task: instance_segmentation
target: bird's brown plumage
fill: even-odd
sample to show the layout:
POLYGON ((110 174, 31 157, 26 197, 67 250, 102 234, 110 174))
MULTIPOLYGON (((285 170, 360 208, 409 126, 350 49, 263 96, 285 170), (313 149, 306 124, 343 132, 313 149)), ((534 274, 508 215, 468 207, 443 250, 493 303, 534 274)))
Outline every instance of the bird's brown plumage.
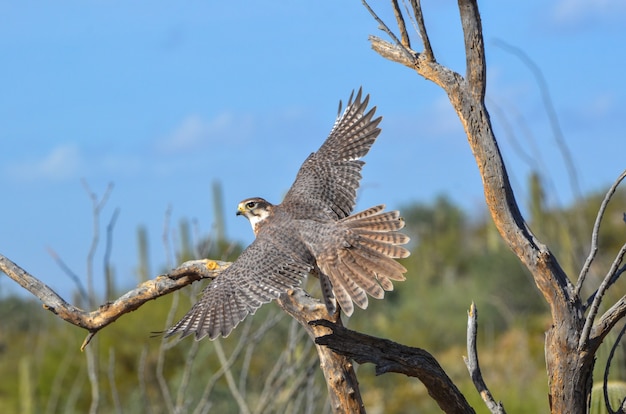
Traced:
POLYGON ((345 111, 338 117, 328 138, 317 152, 311 154, 302 165, 293 184, 281 204, 274 205, 261 198, 246 199, 239 204, 237 214, 245 216, 251 222, 256 239, 229 268, 207 286, 202 297, 182 319, 167 331, 166 335, 181 333, 183 337, 194 333, 196 338, 226 336, 249 314, 253 314, 261 305, 298 286, 306 275, 312 272, 320 277, 325 304, 331 314, 336 311, 335 300, 348 316, 353 313, 353 303, 362 308, 367 308, 368 295, 382 299, 385 290, 393 290, 392 281, 404 280, 405 268, 393 259, 408 257, 409 252, 402 246, 409 241, 409 237, 399 232, 404 226, 404 222, 397 211, 383 212, 384 206, 380 205, 352 215, 361 176, 362 160, 380 133, 378 126, 382 118, 374 118, 375 107, 367 111, 369 95, 363 99, 360 89, 355 98, 351 96, 345 111))

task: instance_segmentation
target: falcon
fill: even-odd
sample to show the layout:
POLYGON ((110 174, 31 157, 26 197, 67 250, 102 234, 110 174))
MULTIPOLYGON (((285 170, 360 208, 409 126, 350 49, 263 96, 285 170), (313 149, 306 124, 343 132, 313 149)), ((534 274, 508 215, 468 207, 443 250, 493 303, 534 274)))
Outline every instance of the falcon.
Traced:
POLYGON ((406 268, 393 259, 409 257, 409 251, 401 246, 409 242, 409 237, 399 232, 405 225, 398 211, 384 211, 385 205, 378 205, 352 215, 364 163, 361 159, 366 155, 381 131, 378 127, 382 117, 374 118, 376 107, 368 110, 369 94, 363 100, 360 88, 355 98, 353 91, 343 114, 340 103, 338 117, 328 137, 321 147, 304 161, 293 184, 280 204, 274 205, 262 198, 249 198, 239 203, 237 213, 248 219, 255 235, 255 241, 243 251, 236 261, 206 287, 201 298, 181 320, 165 332, 166 336, 180 333, 182 338, 194 333, 196 340, 228 336, 238 324, 264 304, 299 286, 304 278, 311 273, 319 277, 324 302, 330 314, 334 314, 339 306, 348 317, 353 313, 355 304, 364 310, 368 305, 368 295, 380 299, 393 288, 392 281, 403 281, 406 268))

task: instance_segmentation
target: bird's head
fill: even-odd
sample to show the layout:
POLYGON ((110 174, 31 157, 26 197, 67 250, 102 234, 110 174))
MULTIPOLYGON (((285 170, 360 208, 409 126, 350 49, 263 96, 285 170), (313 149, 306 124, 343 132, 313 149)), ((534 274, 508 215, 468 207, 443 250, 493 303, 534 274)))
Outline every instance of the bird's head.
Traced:
POLYGON ((273 205, 264 199, 262 198, 256 197, 243 200, 238 205, 236 215, 244 215, 249 221, 255 234, 257 234, 263 221, 272 214, 273 205))

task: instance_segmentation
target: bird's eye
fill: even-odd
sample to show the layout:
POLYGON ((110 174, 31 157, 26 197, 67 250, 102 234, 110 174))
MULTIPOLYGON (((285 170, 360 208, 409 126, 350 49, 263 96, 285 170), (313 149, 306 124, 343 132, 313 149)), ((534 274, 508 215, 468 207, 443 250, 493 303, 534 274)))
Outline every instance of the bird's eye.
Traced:
POLYGON ((256 202, 251 201, 247 203, 246 202, 246 206, 248 209, 252 209, 256 206, 256 202))

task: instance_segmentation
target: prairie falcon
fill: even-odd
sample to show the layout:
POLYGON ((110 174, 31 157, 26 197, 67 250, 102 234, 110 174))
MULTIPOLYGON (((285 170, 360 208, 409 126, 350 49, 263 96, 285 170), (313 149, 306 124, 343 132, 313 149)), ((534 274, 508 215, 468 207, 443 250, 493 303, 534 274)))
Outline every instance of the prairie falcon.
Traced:
POLYGON ((353 303, 364 309, 368 304, 368 294, 376 298, 383 298, 385 292, 393 289, 392 280, 399 281, 404 280, 405 268, 393 259, 408 257, 409 251, 401 246, 409 241, 409 237, 397 231, 404 227, 404 222, 397 211, 384 212, 384 205, 376 206, 352 215, 364 157, 379 134, 380 117, 374 119, 375 107, 366 112, 370 95, 363 99, 360 89, 355 98, 351 95, 345 110, 337 119, 327 139, 317 152, 311 154, 302 165, 293 184, 280 204, 274 205, 261 198, 250 198, 239 203, 237 213, 246 217, 250 222, 256 237, 254 242, 244 250, 237 260, 206 287, 201 298, 183 318, 166 332, 167 337, 180 332, 182 337, 194 333, 197 340, 207 336, 212 339, 221 335, 225 337, 248 315, 253 314, 262 305, 299 286, 304 277, 311 272, 319 276, 325 305, 331 314, 336 312, 336 302, 349 317, 353 312, 353 303))

